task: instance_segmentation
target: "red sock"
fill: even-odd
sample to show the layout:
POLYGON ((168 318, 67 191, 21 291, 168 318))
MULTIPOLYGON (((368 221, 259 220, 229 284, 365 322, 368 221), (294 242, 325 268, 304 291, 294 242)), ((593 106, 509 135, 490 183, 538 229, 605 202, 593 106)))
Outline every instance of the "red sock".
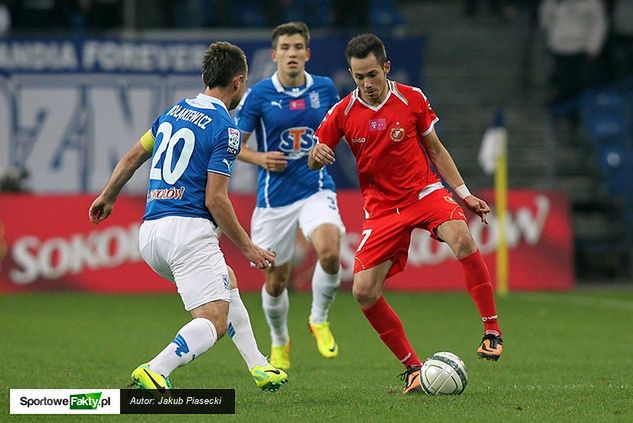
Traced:
POLYGON ((407 367, 414 365, 419 366, 421 362, 407 339, 404 329, 400 319, 384 298, 382 295, 377 303, 367 308, 362 310, 368 320, 379 335, 383 342, 393 353, 399 361, 407 367))
POLYGON ((463 268, 467 290, 478 308, 481 317, 484 323, 484 331, 492 331, 497 332, 501 337, 501 331, 497 321, 497 315, 493 288, 487 267, 479 251, 460 259, 463 268))

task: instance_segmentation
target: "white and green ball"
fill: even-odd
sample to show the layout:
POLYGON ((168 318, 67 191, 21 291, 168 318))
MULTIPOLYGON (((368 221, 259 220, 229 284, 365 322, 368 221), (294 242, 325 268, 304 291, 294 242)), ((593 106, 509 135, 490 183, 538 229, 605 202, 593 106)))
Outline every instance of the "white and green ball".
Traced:
POLYGON ((437 352, 427 359, 423 364, 421 370, 421 382, 423 390, 429 395, 458 395, 462 393, 466 387, 468 380, 468 373, 465 365, 461 358, 450 352, 437 352))

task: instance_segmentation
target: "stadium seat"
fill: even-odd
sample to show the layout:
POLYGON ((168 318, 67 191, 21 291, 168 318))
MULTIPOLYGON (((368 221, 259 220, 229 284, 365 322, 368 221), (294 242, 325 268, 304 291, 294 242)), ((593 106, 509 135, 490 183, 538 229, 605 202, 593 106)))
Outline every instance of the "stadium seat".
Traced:
POLYGON ((330 25, 332 22, 332 6, 330 0, 294 0, 290 2, 285 11, 285 21, 302 21, 311 27, 322 27, 330 25))
POLYGON ((600 163, 600 167, 605 177, 610 194, 622 201, 626 203, 633 201, 633 167, 633 149, 628 149, 609 146, 601 146, 598 154, 600 163))
POLYGON ((622 148, 628 148, 632 146, 631 141, 631 119, 629 111, 630 109, 623 94, 613 89, 609 90, 591 91, 584 94, 581 99, 581 108, 586 130, 590 140, 598 149, 600 145, 607 145, 622 148))
POLYGON ((239 26, 248 27, 263 27, 267 25, 266 16, 262 7, 264 7, 261 2, 250 0, 245 0, 236 11, 236 22, 239 26))
POLYGON ((369 19, 372 26, 377 27, 393 27, 403 25, 404 21, 398 10, 397 0, 372 0, 369 19))

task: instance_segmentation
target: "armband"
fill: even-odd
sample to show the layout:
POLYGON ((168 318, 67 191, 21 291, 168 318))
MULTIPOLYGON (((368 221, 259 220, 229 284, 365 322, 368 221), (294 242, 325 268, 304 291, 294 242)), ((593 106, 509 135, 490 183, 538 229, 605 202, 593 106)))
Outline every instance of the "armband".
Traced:
POLYGON ((463 200, 469 196, 471 196, 472 195, 469 190, 466 186, 467 185, 463 184, 455 188, 455 193, 463 200))
POLYGON ((140 142, 145 150, 150 153, 152 153, 155 139, 151 132, 151 130, 149 130, 141 137, 140 142))

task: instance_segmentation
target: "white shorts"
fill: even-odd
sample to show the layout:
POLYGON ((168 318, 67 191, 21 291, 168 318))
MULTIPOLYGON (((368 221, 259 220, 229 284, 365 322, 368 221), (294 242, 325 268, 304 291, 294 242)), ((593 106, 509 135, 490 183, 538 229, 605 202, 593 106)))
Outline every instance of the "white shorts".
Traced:
POLYGON ((139 247, 141 255, 148 265, 157 273, 164 278, 175 283, 187 311, 191 310, 208 302, 219 300, 230 301, 230 291, 228 270, 212 224, 208 219, 171 216, 155 220, 145 221, 141 226, 139 232, 139 247))
POLYGON ((322 190, 307 198, 286 206, 270 208, 255 208, 251 223, 251 235, 253 242, 261 247, 276 253, 276 264, 280 265, 291 261, 296 246, 296 229, 298 224, 306 238, 310 241, 312 232, 319 226, 327 223, 337 225, 342 236, 345 232, 345 228, 338 211, 336 193, 330 190, 322 190))

